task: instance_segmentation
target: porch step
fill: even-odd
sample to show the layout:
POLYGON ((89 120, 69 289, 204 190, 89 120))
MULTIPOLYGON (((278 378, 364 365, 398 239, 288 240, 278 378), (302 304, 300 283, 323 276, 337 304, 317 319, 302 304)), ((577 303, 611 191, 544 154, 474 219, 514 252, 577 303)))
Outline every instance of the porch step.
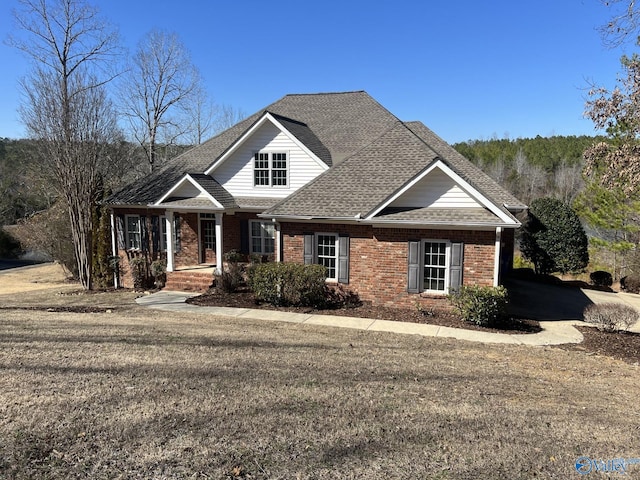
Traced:
POLYGON ((190 271, 177 271, 173 272, 167 272, 167 278, 164 289, 169 290, 197 292, 206 292, 212 284, 213 280, 211 273, 201 273, 190 271))

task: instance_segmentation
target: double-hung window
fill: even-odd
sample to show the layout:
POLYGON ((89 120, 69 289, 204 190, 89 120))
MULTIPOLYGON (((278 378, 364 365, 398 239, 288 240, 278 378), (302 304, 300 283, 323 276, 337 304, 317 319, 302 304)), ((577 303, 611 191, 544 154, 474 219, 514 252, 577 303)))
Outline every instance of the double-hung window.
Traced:
POLYGON ((422 293, 441 295, 448 294, 458 290, 462 284, 463 264, 463 244, 444 240, 425 239, 420 241, 408 241, 408 281, 407 290, 411 293, 422 293))
POLYGON ((266 255, 273 254, 275 251, 275 228, 273 223, 269 222, 255 221, 250 221, 250 237, 251 253, 266 255))
POLYGON ((316 234, 316 255, 317 263, 324 266, 327 272, 327 279, 330 280, 337 281, 338 248, 338 236, 334 234, 316 234))
POLYGON ((304 235, 303 255, 305 264, 319 264, 325 267, 327 280, 345 284, 349 283, 349 258, 350 242, 348 236, 336 233, 324 233, 320 232, 314 234, 310 233, 304 235))
POLYGON ((448 242, 442 241, 432 241, 428 240, 423 242, 424 261, 423 276, 423 287, 425 291, 439 292, 444 293, 447 291, 448 270, 448 260, 449 254, 448 242))
POLYGON ((275 187, 288 187, 288 154, 284 152, 256 152, 254 155, 253 169, 254 173, 254 186, 275 187))
POLYGON ((142 245, 141 236, 141 217, 137 215, 126 215, 126 229, 125 233, 126 243, 126 248, 129 250, 140 250, 142 245))

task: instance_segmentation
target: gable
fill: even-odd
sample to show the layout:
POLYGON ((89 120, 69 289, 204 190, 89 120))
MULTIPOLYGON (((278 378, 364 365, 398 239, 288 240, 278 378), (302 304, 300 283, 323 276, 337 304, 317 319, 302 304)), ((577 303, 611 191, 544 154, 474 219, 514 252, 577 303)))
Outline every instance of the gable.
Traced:
POLYGON ((191 182, 186 180, 181 182, 177 188, 171 193, 173 197, 187 198, 204 197, 205 193, 203 192, 191 182))
POLYGON ((310 155, 292 136, 288 131, 271 122, 267 121, 261 124, 248 136, 219 164, 212 170, 211 174, 233 197, 261 197, 284 198, 303 186, 329 168, 310 155), (254 186, 254 155, 258 152, 274 152, 287 154, 288 183, 286 187, 266 187, 254 186))
POLYGON ((387 206, 394 208, 421 208, 425 207, 436 208, 479 208, 482 206, 452 178, 439 168, 434 168, 407 191, 402 194, 387 206))

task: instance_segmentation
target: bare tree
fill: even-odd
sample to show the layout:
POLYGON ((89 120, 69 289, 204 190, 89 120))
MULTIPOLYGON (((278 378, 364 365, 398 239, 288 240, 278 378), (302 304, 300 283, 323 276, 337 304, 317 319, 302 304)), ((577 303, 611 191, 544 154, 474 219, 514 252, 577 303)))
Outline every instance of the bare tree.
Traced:
POLYGON ((216 106, 210 100, 205 90, 199 86, 190 101, 186 108, 187 114, 190 121, 188 139, 190 144, 194 144, 199 145, 211 134, 214 126, 216 106))
POLYGON ((554 196, 567 205, 571 205, 576 197, 585 185, 582 176, 583 165, 580 163, 569 164, 564 158, 555 171, 553 178, 553 182, 555 187, 554 196))
POLYGON ((118 53, 117 36, 98 15, 96 10, 82 0, 21 0, 22 11, 13 12, 24 38, 11 38, 10 43, 26 53, 35 62, 32 71, 22 82, 24 97, 20 112, 29 133, 38 143, 38 154, 44 171, 50 171, 56 186, 68 207, 72 238, 80 282, 85 289, 92 289, 92 210, 99 187, 105 149, 117 134, 116 115, 106 95, 105 84, 113 78, 107 71, 114 55, 118 53))
POLYGON ((144 150, 150 170, 154 171, 158 165, 158 146, 174 145, 180 138, 185 138, 194 127, 194 123, 188 118, 198 96, 201 92, 201 82, 199 72, 192 63, 188 52, 175 33, 153 30, 146 35, 140 43, 127 73, 123 76, 120 91, 123 114, 128 120, 131 130, 131 134, 144 150))
POLYGON ((541 196, 545 188, 547 177, 546 171, 541 167, 537 165, 532 165, 527 158, 526 154, 520 148, 514 158, 513 165, 516 175, 517 186, 515 194, 525 202, 530 204, 533 199, 541 196))
POLYGON ((227 129, 244 119, 246 116, 245 112, 230 105, 224 104, 215 107, 215 112, 213 128, 213 133, 218 133, 227 129))
POLYGON ((636 39, 638 31, 640 27, 640 8, 635 5, 635 0, 600 0, 605 6, 610 7, 612 11, 612 15, 610 19, 607 23, 600 27, 600 32, 605 45, 612 48, 619 46, 630 38, 636 39))

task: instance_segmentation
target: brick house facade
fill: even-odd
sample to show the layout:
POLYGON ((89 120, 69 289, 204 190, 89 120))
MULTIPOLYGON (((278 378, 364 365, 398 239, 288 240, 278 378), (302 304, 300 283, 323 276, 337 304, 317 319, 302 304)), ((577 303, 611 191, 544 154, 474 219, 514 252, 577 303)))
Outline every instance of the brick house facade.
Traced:
POLYGON ((206 264, 221 269, 220 257, 228 251, 262 255, 277 261, 322 264, 327 268, 327 282, 344 284, 365 300, 391 306, 438 304, 460 285, 498 285, 513 263, 514 231, 521 225, 515 216, 527 207, 419 122, 402 122, 364 92, 337 93, 286 96, 201 145, 177 157, 154 174, 131 185, 111 197, 114 254, 120 255, 122 267, 118 285, 130 286, 131 280, 126 268, 127 258, 143 255, 166 260, 168 272, 206 264))

